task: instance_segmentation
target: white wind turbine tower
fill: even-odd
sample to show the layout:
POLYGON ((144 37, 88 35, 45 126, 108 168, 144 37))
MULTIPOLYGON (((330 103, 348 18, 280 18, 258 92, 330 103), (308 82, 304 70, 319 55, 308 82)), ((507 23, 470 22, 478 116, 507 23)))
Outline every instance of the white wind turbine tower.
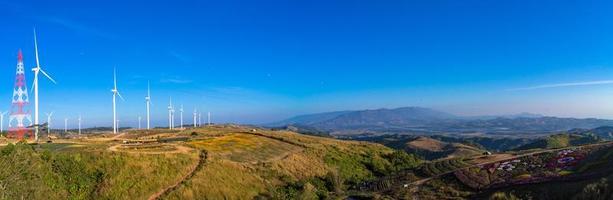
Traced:
POLYGON ((151 104, 150 89, 149 83, 148 81, 147 96, 145 97, 146 105, 146 115, 147 125, 147 129, 150 129, 150 102, 151 104))
POLYGON ((194 109, 193 116, 193 127, 195 128, 197 125, 196 121, 197 115, 197 111, 198 110, 194 109))
POLYGON ((198 115, 198 126, 201 127, 202 126, 201 123, 202 115, 200 112, 198 115))
POLYGON ((5 112, 1 112, 0 115, 0 133, 3 132, 3 120, 4 122, 3 118, 4 116, 7 112, 6 110, 5 112))
POLYGON ((114 88, 110 90, 113 94, 112 102, 113 104, 113 132, 115 135, 118 131, 118 129, 117 125, 118 125, 116 113, 116 96, 119 96, 123 101, 123 97, 120 94, 117 88, 116 74, 115 69, 113 74, 114 82, 114 88))
POLYGON ((67 131, 67 124, 68 118, 65 118, 64 121, 65 122, 64 125, 65 123, 64 130, 65 134, 67 131))
POLYGON ((184 112, 183 108, 183 105, 181 105, 180 110, 180 129, 183 129, 183 110, 184 112))
POLYGON ((81 116, 79 113, 78 120, 78 133, 80 136, 81 132, 81 119, 82 121, 81 116))
POLYGON ((207 126, 210 126, 211 124, 211 113, 209 112, 207 112, 207 126))
POLYGON ((138 116, 138 128, 140 131, 141 127, 141 116, 138 116))
POLYGON ((49 113, 45 113, 47 117, 47 137, 49 137, 51 126, 51 118, 53 114, 53 111, 49 113))
POLYGON ((34 73, 33 87, 34 93, 34 121, 35 137, 35 141, 38 141, 39 131, 39 119, 38 115, 39 111, 39 100, 38 93, 39 89, 38 80, 38 73, 40 72, 45 76, 51 81, 56 84, 55 80, 50 77, 41 67, 39 62, 39 58, 37 45, 36 32, 34 28, 34 41, 35 49, 36 67, 32 68, 32 70, 34 73))
POLYGON ((169 101, 168 112, 169 128, 171 131, 173 128, 173 111, 172 102, 172 98, 170 97, 169 101))

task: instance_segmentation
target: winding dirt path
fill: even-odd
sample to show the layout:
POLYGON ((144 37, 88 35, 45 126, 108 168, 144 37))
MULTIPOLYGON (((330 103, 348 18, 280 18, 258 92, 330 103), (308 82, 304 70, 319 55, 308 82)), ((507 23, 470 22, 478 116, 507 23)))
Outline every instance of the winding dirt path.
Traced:
POLYGON ((206 163, 207 156, 207 152, 203 150, 201 150, 199 154, 199 158, 197 163, 191 167, 190 171, 179 180, 173 184, 162 189, 149 197, 148 200, 156 200, 161 199, 184 184, 192 178, 198 170, 200 170, 206 163))

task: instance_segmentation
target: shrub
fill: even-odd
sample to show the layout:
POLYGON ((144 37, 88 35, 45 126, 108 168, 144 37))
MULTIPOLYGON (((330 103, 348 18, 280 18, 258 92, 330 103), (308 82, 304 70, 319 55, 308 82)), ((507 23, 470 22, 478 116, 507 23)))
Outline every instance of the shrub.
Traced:
POLYGON ((390 162, 392 166, 392 170, 397 172, 398 171, 415 168, 421 164, 421 160, 418 158, 413 154, 409 154, 404 151, 400 150, 397 150, 393 152, 384 156, 390 162))

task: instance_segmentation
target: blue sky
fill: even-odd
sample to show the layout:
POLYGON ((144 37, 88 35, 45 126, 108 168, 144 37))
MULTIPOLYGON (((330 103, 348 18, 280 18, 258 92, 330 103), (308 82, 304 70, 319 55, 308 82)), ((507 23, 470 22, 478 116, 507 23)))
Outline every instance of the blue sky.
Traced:
MULTIPOLYGON (((120 124, 135 126, 138 115, 145 115, 144 98, 147 82, 151 82, 152 89, 154 125, 166 125, 166 108, 170 95, 177 105, 185 105, 185 122, 190 122, 193 108, 211 112, 215 122, 263 123, 282 119, 297 114, 339 110, 410 106, 430 107, 464 115, 501 114, 530 112, 561 116, 613 118, 613 22, 612 3, 604 1, 357 1, 162 1, 99 1, 0 1, 0 84, 5 86, 0 98, 6 100, 0 110, 9 110, 16 60, 17 49, 23 49, 26 68, 34 66, 32 27, 37 28, 42 67, 58 81, 57 85, 41 80, 41 113, 55 111, 55 124, 61 124, 64 117, 74 120, 81 112, 85 126, 111 126, 111 92, 113 67, 117 68, 119 90, 127 100, 118 102, 120 124)), ((32 73, 26 75, 31 87, 32 73)))

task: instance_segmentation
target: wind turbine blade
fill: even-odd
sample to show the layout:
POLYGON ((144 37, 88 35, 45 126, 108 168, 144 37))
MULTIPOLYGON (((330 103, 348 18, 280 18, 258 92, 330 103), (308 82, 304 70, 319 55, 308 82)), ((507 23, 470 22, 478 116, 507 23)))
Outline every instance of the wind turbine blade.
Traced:
POLYGON ((125 100, 117 90, 117 94, 124 102, 125 100))
POLYGON ((57 82, 47 74, 44 70, 40 69, 40 72, 49 79, 55 84, 57 84, 57 82))
POLYGON ((35 51, 36 64, 37 66, 35 67, 39 68, 40 66, 39 61, 39 57, 37 43, 36 31, 34 27, 33 33, 34 31, 34 35, 35 51))
POLYGON ((148 81, 148 86, 147 90, 148 88, 147 93, 147 95, 150 99, 150 84, 148 81))
POLYGON ((36 87, 37 80, 33 80, 32 87, 30 87, 30 94, 32 94, 34 87, 36 87))
POLYGON ((114 68, 113 75, 114 85, 114 89, 117 90, 117 86, 116 73, 116 68, 114 68))

